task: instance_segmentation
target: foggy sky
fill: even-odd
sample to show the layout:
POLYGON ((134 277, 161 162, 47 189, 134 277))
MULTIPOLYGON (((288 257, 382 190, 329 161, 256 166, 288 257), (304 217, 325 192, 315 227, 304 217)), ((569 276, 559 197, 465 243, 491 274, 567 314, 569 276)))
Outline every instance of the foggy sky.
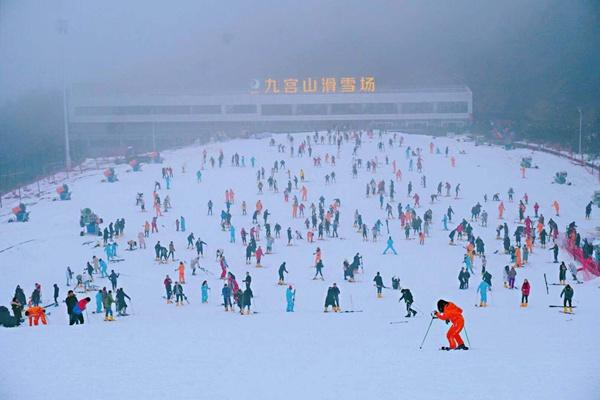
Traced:
POLYGON ((61 39, 65 39, 65 70, 69 85, 97 86, 112 91, 168 92, 172 93, 229 90, 247 91, 250 79, 270 77, 345 76, 375 75, 379 87, 427 86, 441 84, 466 84, 485 89, 487 85, 496 85, 498 90, 526 89, 530 86, 563 79, 584 95, 597 98, 600 87, 600 33, 597 1, 508 0, 498 1, 405 1, 342 0, 267 1, 247 0, 217 1, 152 1, 144 0, 62 1, 0 0, 0 102, 33 90, 61 87, 61 39), (60 36, 57 32, 58 19, 68 20, 68 35, 60 36))

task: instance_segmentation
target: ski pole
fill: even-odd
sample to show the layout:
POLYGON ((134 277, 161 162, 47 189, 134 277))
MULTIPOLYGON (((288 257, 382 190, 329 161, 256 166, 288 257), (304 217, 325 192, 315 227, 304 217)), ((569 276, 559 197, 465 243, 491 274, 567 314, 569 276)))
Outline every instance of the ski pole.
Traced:
POLYGON ((466 339, 469 346, 470 348, 471 346, 470 342, 466 328, 466 326, 463 326, 463 331, 464 329, 466 339))
POLYGON ((548 283, 547 282, 546 273, 544 273, 545 286, 546 286, 547 295, 549 295, 548 283))
POLYGON ((420 349, 422 349, 423 344, 424 345, 426 338, 427 337, 433 322, 433 321, 435 318, 436 317, 432 316, 431 320, 424 337, 422 342, 419 348, 420 349))

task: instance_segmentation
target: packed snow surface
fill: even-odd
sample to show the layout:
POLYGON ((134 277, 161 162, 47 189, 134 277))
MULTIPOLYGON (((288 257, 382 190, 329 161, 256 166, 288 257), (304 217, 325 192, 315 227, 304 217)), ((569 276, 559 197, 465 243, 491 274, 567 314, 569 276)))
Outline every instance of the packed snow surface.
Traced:
MULTIPOLYGON (((567 223, 575 220, 583 237, 593 237, 600 213, 595 207, 590 220, 584 220, 584 208, 599 185, 597 178, 566 160, 542 153, 481 146, 455 139, 405 135, 403 146, 389 147, 384 135, 385 151, 377 149, 378 138, 365 135, 357 156, 364 161, 356 179, 352 178, 353 142, 344 143, 338 155, 335 145, 313 144, 313 157, 321 156, 323 166, 315 168, 311 157, 290 157, 286 135, 273 136, 286 147, 283 154, 266 139, 236 140, 163 152, 164 164, 143 164, 141 172, 132 172, 128 164, 114 166, 119 182, 107 183, 99 170, 66 180, 73 194, 71 201, 52 201, 54 187, 42 199, 29 198, 30 222, 8 223, 11 202, 5 200, 0 227, 0 250, 15 246, 0 253, 0 304, 9 307, 17 283, 30 295, 36 282, 42 285, 43 304, 52 303, 52 283, 61 286, 60 301, 66 297, 65 268, 70 265, 77 275, 94 255, 106 259, 94 236, 80 236, 79 211, 87 206, 104 219, 105 225, 121 217, 126 219, 125 236, 119 239, 118 256, 126 260, 108 265, 120 274, 119 284, 132 299, 126 316, 107 323, 95 310, 94 291, 85 324, 69 326, 65 305, 50 307, 47 326, 0 329, 0 399, 116 398, 121 399, 469 399, 600 399, 597 305, 600 295, 598 279, 574 286, 575 315, 559 313, 561 287, 550 285, 546 295, 544 273, 550 283, 558 282, 558 264, 552 264, 552 252, 537 246, 525 267, 517 270, 517 287, 527 278, 532 286, 528 308, 520 308, 521 292, 502 287, 502 269, 510 261, 496 237, 499 204, 490 200, 497 191, 506 206, 505 218, 512 234, 518 222, 518 200, 529 194, 527 214, 533 218, 532 204, 537 201, 547 221, 552 216, 563 233, 567 223), (488 270, 494 275, 488 308, 478 308, 479 257, 468 290, 459 290, 457 277, 463 260, 465 241, 451 247, 440 220, 450 204, 456 213, 449 227, 454 228, 478 200, 489 215, 488 228, 473 222, 474 234, 485 240, 488 270), (380 209, 378 196, 365 197, 365 185, 372 179, 395 180, 391 163, 395 159, 403 177, 396 185, 396 201, 413 204, 406 192, 409 180, 421 198, 420 216, 431 207, 434 222, 423 246, 414 238, 405 241, 394 202, 394 219, 388 222, 398 255, 382 255, 386 240, 385 209, 380 209), (310 203, 324 195, 326 208, 336 198, 341 199, 339 237, 309 243, 301 239, 286 247, 285 229, 289 226, 305 235, 304 218, 294 219, 283 195, 289 168, 292 178, 304 169, 308 194, 305 215, 310 216, 310 203), (211 273, 186 271, 185 293, 190 303, 180 307, 165 302, 163 280, 166 274, 177 280, 176 263, 160 264, 154 260, 154 243, 174 241, 177 257, 188 265, 196 251, 186 248, 186 236, 191 232, 208 243, 200 265, 211 273), (257 199, 269 210, 272 227, 278 221, 283 228, 272 253, 263 257, 262 268, 244 264, 245 249, 238 234, 243 226, 248 232, 257 199), (223 285, 214 252, 221 247, 241 287, 246 271, 251 273, 255 313, 248 316, 222 310, 220 292, 223 285), (439 298, 451 301, 462 307, 471 350, 445 352, 447 325, 435 319, 423 348, 418 349, 439 298), (144 222, 153 216, 152 195, 155 180, 161 182, 160 198, 170 195, 173 208, 159 219, 159 233, 149 236, 146 250, 126 251, 128 239, 136 240, 144 222), (379 300, 372 280, 378 270, 389 288, 394 275, 413 293, 418 316, 407 319, 399 291, 385 289, 379 300), (257 194, 256 168, 264 167, 268 178, 274 160, 286 161, 286 169, 275 174, 280 191, 257 194), (229 232, 221 231, 219 214, 224 207, 224 192, 231 188, 236 193, 231 218, 236 230, 236 244, 229 243, 229 232), (353 226, 353 211, 358 210, 370 229, 378 218, 385 222, 377 242, 365 242, 353 226), (287 281, 296 287, 295 313, 285 313, 285 286, 277 286, 277 268, 287 261, 287 281), (353 284, 343 280, 342 262, 358 252, 363 256, 364 270, 353 284), (341 309, 356 313, 322 312, 328 286, 335 281, 340 288, 341 309), (421 148, 427 188, 421 187, 421 174, 409 170, 405 147, 421 148), (204 148, 215 159, 222 148, 225 158, 223 167, 206 165, 200 184, 196 179, 204 148), (316 246, 322 248, 325 281, 312 279, 316 246), (429 203, 439 181, 452 183, 451 196, 429 203), (166 191, 160 170, 167 165, 174 169, 172 188, 166 191), (528 169, 523 180, 519 166, 523 156, 532 156, 537 169, 528 169), (212 290, 207 305, 200 302, 200 285, 206 278, 212 290), (552 184, 554 173, 565 170, 572 185, 552 184), (231 155, 245 156, 246 168, 230 166, 231 155), (135 206, 136 192, 144 192, 147 213, 135 206), (186 233, 176 231, 175 218, 186 217, 186 233), (376 174, 366 171, 365 163, 378 157, 376 174), (335 170, 337 182, 326 185, 324 176, 335 170), (336 156, 336 167, 324 161, 326 153, 336 156), (551 203, 558 200, 561 214, 555 218, 551 203), (207 216, 207 201, 214 201, 214 216, 207 216), (241 200, 248 204, 248 216, 241 216, 241 200), (515 189, 515 202, 508 202, 507 190, 515 189), (454 199, 454 186, 461 183, 460 198, 454 199), (432 141, 442 154, 428 151, 432 141), (250 168, 250 157, 256 157, 257 167, 250 168), (450 156, 456 157, 456 167, 451 166, 450 156)), ((110 287, 108 280, 95 277, 95 284, 110 287)), ((258 243, 265 250, 264 228, 258 243)), ((563 248, 558 259, 570 261, 563 248)), ((307 136, 294 135, 296 146, 307 136)))

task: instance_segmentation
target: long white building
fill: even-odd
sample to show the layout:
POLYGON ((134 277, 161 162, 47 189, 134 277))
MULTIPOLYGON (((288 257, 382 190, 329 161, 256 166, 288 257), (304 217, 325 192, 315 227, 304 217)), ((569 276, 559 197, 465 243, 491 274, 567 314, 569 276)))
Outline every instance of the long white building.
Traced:
POLYGON ((209 134, 234 134, 258 132, 283 132, 306 131, 339 127, 399 129, 418 131, 463 131, 470 123, 473 109, 472 93, 468 87, 455 87, 389 91, 366 93, 262 94, 179 95, 146 95, 92 96, 79 93, 73 95, 70 100, 69 116, 71 131, 75 139, 93 146, 95 142, 116 137, 123 143, 147 141, 149 137, 176 138, 194 137, 209 134))

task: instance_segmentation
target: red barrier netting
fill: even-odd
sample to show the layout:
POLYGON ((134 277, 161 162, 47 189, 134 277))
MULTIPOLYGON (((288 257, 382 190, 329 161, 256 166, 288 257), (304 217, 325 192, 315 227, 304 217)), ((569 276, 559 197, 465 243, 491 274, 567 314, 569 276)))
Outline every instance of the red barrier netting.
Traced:
POLYGON ((592 257, 586 258, 583 257, 583 250, 575 245, 574 241, 570 239, 563 239, 563 246, 570 255, 581 265, 578 269, 578 271, 582 271, 584 280, 587 281, 600 277, 600 263, 595 262, 592 257))

